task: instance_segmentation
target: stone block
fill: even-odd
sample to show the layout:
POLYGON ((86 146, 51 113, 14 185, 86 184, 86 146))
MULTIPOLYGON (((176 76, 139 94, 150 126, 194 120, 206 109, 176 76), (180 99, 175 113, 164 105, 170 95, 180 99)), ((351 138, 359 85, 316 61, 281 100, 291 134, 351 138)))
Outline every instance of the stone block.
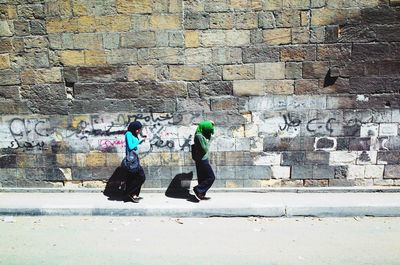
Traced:
POLYGON ((272 165, 279 166, 281 162, 281 155, 280 153, 270 152, 263 152, 255 155, 254 153, 254 157, 253 160, 255 165, 272 165))
MULTIPOLYGON (((159 63, 168 64, 182 64, 184 60, 183 51, 181 48, 171 48, 167 47, 169 48, 161 48, 139 49, 138 52, 138 63, 141 64, 161 64, 159 63)), ((188 64, 193 64, 192 62, 188 62, 188 64)), ((192 50, 193 49, 189 49, 185 51, 192 50)))
POLYGON ((276 22, 276 26, 279 28, 295 28, 300 26, 300 13, 298 10, 288 9, 282 9, 284 10, 276 11, 274 13, 275 20, 276 22))
POLYGON ((0 81, 0 85, 3 86, 13 85, 17 85, 21 84, 20 78, 18 74, 16 72, 9 70, 0 70, 0 76, 4 77, 8 77, 6 78, 1 78, 0 81))
POLYGON ((62 51, 58 52, 58 54, 60 57, 60 61, 66 66, 77 66, 84 65, 85 63, 84 52, 82 51, 76 51, 70 50, 72 51, 62 51))
POLYGON ((226 80, 243 80, 254 79, 255 74, 254 65, 252 64, 247 64, 245 65, 230 65, 224 66, 223 71, 223 79, 226 80))
POLYGON ((211 110, 237 110, 238 108, 238 99, 236 98, 231 97, 227 98, 219 98, 211 99, 211 110))
POLYGON ((27 21, 14 21, 14 29, 15 35, 20 36, 26 36, 30 34, 29 30, 30 30, 29 26, 29 22, 27 21))
POLYGON ((285 28, 278 28, 276 29, 267 29, 263 31, 263 38, 264 42, 270 45, 275 45, 290 44, 291 42, 291 29, 285 28))
POLYGON ((275 166, 271 166, 272 174, 272 178, 275 179, 283 179, 287 180, 290 179, 291 171, 291 167, 275 166))
POLYGON ((8 69, 11 68, 10 59, 9 54, 0 54, 0 70, 8 69))
POLYGON ((387 165, 386 167, 385 165, 384 175, 383 179, 400 179, 400 165, 387 165))
POLYGON ((224 46, 226 43, 226 31, 218 30, 217 31, 203 32, 201 35, 200 41, 202 45, 202 46, 207 47, 224 46))
POLYGON ((185 47, 188 48, 195 48, 199 47, 200 43, 199 31, 185 31, 185 47))
POLYGON ((378 162, 376 163, 380 164, 393 165, 400 164, 400 151, 379 151, 378 154, 378 159, 377 157, 378 162))
POLYGON ((217 166, 216 168, 216 172, 215 172, 219 179, 229 180, 237 178, 236 177, 236 167, 228 166, 217 166))
MULTIPOLYGON (((372 185, 365 184, 365 180, 355 180, 337 179, 330 179, 329 182, 329 186, 332 187, 336 187, 334 186, 341 187, 345 187, 362 186, 370 186, 372 185)), ((368 183, 371 184, 373 183, 368 183)))
POLYGON ((329 70, 329 64, 326 62, 303 62, 303 78, 308 79, 324 79, 326 76, 329 70))
POLYGON ((316 59, 316 47, 313 45, 302 45, 298 46, 289 46, 282 48, 280 52, 281 60, 284 61, 312 61, 316 59))
POLYGON ((248 46, 250 43, 250 31, 246 30, 229 30, 227 31, 226 32, 226 45, 232 47, 237 47, 248 46))
POLYGON ((305 155, 305 161, 304 159, 305 164, 316 165, 328 165, 329 163, 329 152, 321 151, 311 151, 313 152, 308 151, 305 155))
POLYGON ((184 24, 184 28, 187 30, 194 30, 198 29, 199 30, 204 30, 209 28, 210 26, 210 14, 205 12, 185 12, 184 24))
POLYGON ((267 166, 239 166, 241 167, 236 167, 236 171, 235 172, 236 178, 243 179, 261 179, 259 180, 266 179, 271 179, 272 175, 272 172, 271 167, 267 166))
POLYGON ((346 151, 333 151, 328 154, 330 154, 329 159, 329 165, 335 166, 336 165, 354 165, 356 164, 357 156, 357 152, 355 151, 348 152, 346 151))
POLYGON ((178 66, 180 65, 175 66, 171 65, 173 66, 170 66, 170 76, 171 80, 178 80, 193 81, 200 80, 202 77, 202 70, 200 67, 196 66, 178 66))
MULTIPOLYGON (((247 165, 247 166, 252 164, 252 159, 250 153, 251 152, 241 152, 227 151, 225 154, 225 165, 228 166, 240 166, 240 169, 242 165, 243 166, 247 165)), ((232 148, 232 146, 234 145, 230 144, 229 148, 224 148, 227 149, 232 148)))
POLYGON ((135 13, 151 13, 153 10, 153 1, 149 0, 118 0, 116 4, 117 11, 120 13, 124 13, 128 14, 135 13))
POLYGON ((210 16, 210 28, 213 29, 232 29, 233 27, 233 14, 229 13, 211 13, 210 16))
POLYGON ((378 152, 376 151, 360 151, 358 152, 357 163, 359 165, 373 165, 377 164, 377 156, 378 152))
POLYGON ((137 63, 138 59, 137 50, 135 49, 111 49, 110 51, 106 51, 106 59, 107 63, 111 65, 124 64, 130 64, 137 63))
POLYGON ((291 174, 291 179, 295 180, 299 180, 301 179, 303 180, 308 179, 312 179, 313 173, 313 166, 309 165, 295 165, 290 169, 292 169, 291 174))
POLYGON ((16 6, 8 4, 2 4, 4 5, 0 5, 0 12, 2 19, 16 19, 17 17, 17 13, 16 6))
POLYGON ((236 96, 261 96, 265 95, 265 82, 263 81, 255 80, 251 80, 245 81, 237 80, 233 82, 233 95, 236 96))
POLYGON ((105 65, 107 64, 106 59, 106 55, 104 51, 100 50, 85 50, 84 52, 85 66, 100 66, 105 65))
POLYGON ((21 77, 23 85, 24 84, 32 84, 30 85, 37 84, 58 83, 62 83, 61 69, 59 68, 53 68, 49 69, 42 69, 28 70, 21 72, 21 77))
POLYGON ((316 96, 312 97, 300 95, 296 96, 288 97, 287 102, 287 109, 290 110, 296 111, 301 110, 309 110, 307 109, 314 110, 320 110, 327 109, 326 106, 326 97, 324 96, 316 96))
POLYGON ((0 37, 9 37, 13 36, 13 32, 12 32, 10 27, 7 21, 0 21, 0 37))
POLYGON ((288 79, 301 79, 302 77, 302 63, 292 62, 286 62, 285 65, 285 78, 288 79))
POLYGON ((282 152, 282 160, 281 165, 286 166, 300 165, 304 165, 306 162, 306 153, 301 151, 302 152, 298 151, 295 152, 292 151, 288 152, 282 152))
POLYGON ((212 50, 207 48, 194 48, 192 49, 185 49, 185 56, 184 56, 186 64, 211 64, 212 62, 212 50))
POLYGON ((181 17, 178 13, 178 15, 154 15, 150 17, 150 25, 151 29, 156 30, 164 30, 181 29, 182 27, 181 21, 181 17))
POLYGON ((322 165, 314 165, 313 168, 313 179, 334 179, 335 175, 335 168, 334 166, 322 165))
POLYGON ((272 79, 285 79, 285 63, 256 63, 255 66, 255 78, 258 79, 267 79, 265 80, 272 79))
POLYGON ((295 83, 295 88, 294 90, 296 95, 311 94, 320 94, 319 80, 315 79, 305 79, 301 80, 296 80, 295 83))
POLYGON ((365 168, 365 178, 381 179, 383 178, 384 170, 385 165, 366 165, 365 168))
POLYGON ((398 134, 399 125, 396 123, 380 123, 379 126, 379 137, 393 136, 397 136, 398 134))
POLYGON ((274 62, 278 62, 280 57, 279 49, 275 47, 272 47, 264 45, 258 45, 260 46, 250 47, 245 47, 241 50, 243 50, 243 62, 246 63, 255 63, 274 62))
POLYGON ((347 179, 364 179, 365 175, 365 166, 361 165, 349 165, 347 166, 348 170, 347 179))
POLYGON ((143 65, 139 66, 129 66, 128 69, 128 79, 129 81, 144 80, 156 80, 156 74, 155 67, 151 65, 143 65))
POLYGON ((260 12, 258 15, 258 19, 259 27, 263 29, 272 29, 276 27, 276 23, 274 13, 272 12, 260 12))
POLYGON ((202 67, 203 75, 203 80, 206 81, 221 81, 222 79, 223 71, 223 67, 218 65, 213 64, 211 65, 205 65, 202 67))
POLYGON ((200 87, 199 88, 201 97, 216 96, 232 95, 233 93, 233 82, 221 81, 219 82, 207 82, 201 83, 200 87))
POLYGON ((269 1, 263 1, 263 10, 279 10, 283 8, 283 4, 282 0, 271 0, 269 1))
POLYGON ((125 69, 126 68, 106 66, 108 67, 84 67, 78 68, 78 78, 80 82, 84 83, 109 82, 122 81, 126 81, 126 74, 125 69))
POLYGON ((258 111, 265 111, 272 110, 274 109, 274 105, 273 98, 269 96, 265 97, 261 97, 257 96, 258 97, 250 97, 249 99, 248 106, 248 110, 253 112, 258 111))
POLYGON ((212 50, 212 57, 213 63, 220 64, 231 64, 242 63, 242 50, 239 48, 216 48, 212 50))
POLYGON ((13 44, 10 38, 4 38, 0 39, 0 52, 3 53, 7 53, 13 49, 13 44))
POLYGON ((325 187, 329 186, 329 180, 304 180, 304 187, 325 187))
POLYGON ((9 99, 14 100, 14 101, 19 100, 20 96, 19 91, 19 87, 15 86, 0 86, 0 98, 1 100, 5 99, 9 99))
MULTIPOLYGON (((352 55, 352 46, 349 44, 325 44, 321 45, 318 45, 317 50, 317 60, 322 61, 343 61, 341 62, 352 60, 350 59, 356 60, 353 53, 353 57, 352 55)), ((354 50, 353 48, 353 52, 354 54, 354 50)))
POLYGON ((121 34, 121 47, 126 48, 144 48, 155 47, 156 45, 156 37, 154 32, 148 31, 144 31, 146 32, 139 32, 125 33, 121 34))
POLYGON ((268 80, 266 81, 265 82, 265 92, 268 94, 285 95, 289 95, 294 93, 294 81, 288 80, 268 80))
POLYGON ((295 27, 297 28, 292 28, 292 43, 295 44, 308 44, 310 41, 310 31, 308 27, 295 27))
POLYGON ((236 13, 234 19, 234 25, 236 29, 256 29, 258 26, 258 20, 257 13, 253 12, 248 12, 244 13, 236 13))

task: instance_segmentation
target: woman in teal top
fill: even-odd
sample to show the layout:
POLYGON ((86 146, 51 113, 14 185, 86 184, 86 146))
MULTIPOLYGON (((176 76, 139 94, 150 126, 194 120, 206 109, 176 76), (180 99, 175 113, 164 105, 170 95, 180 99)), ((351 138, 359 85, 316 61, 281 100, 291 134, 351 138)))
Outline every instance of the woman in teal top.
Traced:
POLYGON ((214 123, 208 120, 204 120, 199 123, 195 133, 194 142, 194 149, 195 153, 194 158, 196 166, 198 185, 193 188, 194 193, 198 200, 202 200, 207 199, 205 196, 207 192, 210 188, 215 180, 215 175, 211 166, 209 162, 209 146, 211 137, 214 133, 214 123))
MULTIPOLYGON (((139 162, 139 168, 134 172, 128 172, 127 180, 126 185, 126 194, 129 199, 130 200, 135 203, 138 203, 140 199, 143 199, 139 196, 141 189, 141 187, 145 181, 145 173, 139 162)), ((127 157, 130 151, 134 151, 138 156, 138 150, 139 144, 143 142, 145 139, 139 140, 139 135, 142 128, 142 124, 138 121, 134 121, 129 124, 127 132, 125 133, 126 155, 127 157)))

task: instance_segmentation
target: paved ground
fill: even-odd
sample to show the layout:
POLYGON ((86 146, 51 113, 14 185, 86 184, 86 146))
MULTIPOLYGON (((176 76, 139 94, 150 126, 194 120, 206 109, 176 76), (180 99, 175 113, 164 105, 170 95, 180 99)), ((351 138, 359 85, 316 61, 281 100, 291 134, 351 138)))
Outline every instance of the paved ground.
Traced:
POLYGON ((74 192, 66 193, 49 193, 27 192, 20 193, 10 192, 0 192, 0 216, 15 215, 81 215, 138 216, 165 216, 188 217, 233 216, 255 216, 278 217, 284 216, 288 217, 299 216, 337 217, 352 216, 400 216, 400 192, 330 192, 326 193, 312 192, 303 193, 285 192, 270 192, 266 193, 254 192, 209 192, 211 200, 198 202, 189 194, 180 194, 180 196, 168 197, 163 193, 141 193, 144 198, 139 204, 120 201, 110 201, 101 192, 81 193, 74 192))
POLYGON ((192 264, 199 265, 245 265, 270 265, 274 264, 285 265, 293 264, 304 265, 400 265, 400 218, 301 218, 195 218, 80 216, 48 216, 20 217, 0 217, 0 265, 39 265, 100 264, 170 265, 192 264))

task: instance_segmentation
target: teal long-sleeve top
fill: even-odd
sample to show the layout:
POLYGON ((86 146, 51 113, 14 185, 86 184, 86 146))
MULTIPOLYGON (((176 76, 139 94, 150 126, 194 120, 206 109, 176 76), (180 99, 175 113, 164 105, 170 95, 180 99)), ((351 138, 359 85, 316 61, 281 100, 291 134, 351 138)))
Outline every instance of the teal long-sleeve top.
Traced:
POLYGON ((133 135, 130 131, 129 131, 125 133, 126 155, 128 155, 129 151, 134 150, 138 155, 138 147, 140 143, 139 139, 133 135))

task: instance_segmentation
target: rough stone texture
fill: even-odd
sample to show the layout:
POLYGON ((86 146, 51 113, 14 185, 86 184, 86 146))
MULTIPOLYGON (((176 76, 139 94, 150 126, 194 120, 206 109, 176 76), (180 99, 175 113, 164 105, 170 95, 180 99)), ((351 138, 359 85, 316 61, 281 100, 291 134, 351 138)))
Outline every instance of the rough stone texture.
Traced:
POLYGON ((214 187, 247 187, 308 186, 312 187, 370 185, 399 185, 400 119, 400 17, 398 1, 363 0, 359 1, 291 0, 253 1, 181 1, 124 0, 54 1, 3 1, 0 8, 0 187, 51 187, 63 185, 70 187, 102 187, 124 156, 123 134, 130 121, 142 121, 147 139, 140 147, 141 158, 147 177, 145 188, 166 188, 175 175, 194 170, 190 149, 196 124, 203 119, 213 119, 217 128, 211 146, 211 161, 217 177, 214 187))

